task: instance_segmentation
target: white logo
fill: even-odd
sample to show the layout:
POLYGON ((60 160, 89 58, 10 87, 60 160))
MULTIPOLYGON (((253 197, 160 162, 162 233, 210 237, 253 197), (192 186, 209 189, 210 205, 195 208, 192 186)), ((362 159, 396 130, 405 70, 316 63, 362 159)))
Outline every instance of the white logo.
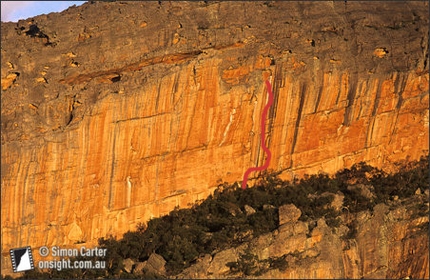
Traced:
POLYGON ((34 269, 34 265, 31 247, 27 246, 22 248, 10 249, 11 260, 14 273, 15 272, 21 272, 34 269))

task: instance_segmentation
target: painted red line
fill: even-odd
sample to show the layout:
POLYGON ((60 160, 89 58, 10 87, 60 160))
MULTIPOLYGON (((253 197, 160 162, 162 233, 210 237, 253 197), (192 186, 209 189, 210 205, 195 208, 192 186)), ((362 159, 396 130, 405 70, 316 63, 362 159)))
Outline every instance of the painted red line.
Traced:
POLYGON ((271 158, 271 154, 270 150, 266 147, 265 142, 265 138, 266 120, 268 111, 270 107, 273 103, 273 95, 270 82, 266 79, 266 85, 269 97, 269 99, 266 105, 263 110, 261 121, 261 146, 263 150, 267 155, 264 165, 250 168, 245 172, 242 183, 242 189, 246 189, 249 175, 251 172, 260 171, 267 169, 270 163, 271 158))

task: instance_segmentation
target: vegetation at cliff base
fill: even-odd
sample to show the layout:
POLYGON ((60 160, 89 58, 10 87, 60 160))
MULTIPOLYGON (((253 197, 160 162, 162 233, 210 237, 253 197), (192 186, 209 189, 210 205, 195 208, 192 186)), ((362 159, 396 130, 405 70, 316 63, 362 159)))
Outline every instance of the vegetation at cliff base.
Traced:
MULTIPOLYGON (((293 204, 302 211, 299 220, 308 221, 324 218, 329 226, 336 228, 341 224, 340 217, 342 211, 356 213, 365 210, 372 210, 376 204, 411 197, 419 188, 423 191, 428 188, 429 175, 427 158, 423 158, 419 161, 410 163, 395 174, 389 174, 363 163, 356 164, 349 169, 341 170, 331 177, 324 174, 306 176, 302 179, 291 182, 279 179, 276 173, 266 173, 261 176, 255 186, 242 190, 239 183, 219 185, 218 189, 206 199, 197 203, 189 209, 174 209, 169 215, 152 219, 145 225, 141 224, 136 230, 125 233, 122 239, 102 238, 98 241, 101 247, 107 248, 108 256, 103 259, 107 264, 106 270, 73 272, 75 278, 116 277, 136 277, 131 273, 125 273, 123 261, 129 258, 138 262, 144 262, 154 253, 162 256, 166 262, 166 275, 175 275, 194 263, 205 254, 213 255, 220 251, 237 246, 260 235, 275 230, 279 225, 279 207, 288 204, 293 204), (337 210, 333 205, 334 197, 344 195, 342 207, 337 210)), ((250 257, 241 262, 229 264, 232 270, 244 270, 248 272, 247 264, 256 262, 250 257)), ((66 270, 60 272, 52 271, 46 272, 52 277, 62 277, 63 273, 71 273, 66 270)), ((35 278, 39 272, 29 271, 22 278, 35 278)), ((278 268, 287 266, 278 260, 271 260, 278 268)), ((346 238, 353 238, 353 229, 346 238)))

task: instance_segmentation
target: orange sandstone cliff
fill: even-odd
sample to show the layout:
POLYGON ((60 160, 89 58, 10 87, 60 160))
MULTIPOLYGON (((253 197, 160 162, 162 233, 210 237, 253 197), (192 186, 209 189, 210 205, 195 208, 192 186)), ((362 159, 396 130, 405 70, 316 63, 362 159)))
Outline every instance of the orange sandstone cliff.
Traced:
MULTIPOLYGON (((207 196, 221 182, 241 181, 246 168, 264 163, 264 154, 259 145, 261 113, 267 99, 264 80, 271 80, 275 99, 267 120, 267 145, 273 154, 269 169, 281 172, 281 177, 287 178, 320 172, 332 173, 361 161, 394 172, 398 162, 415 160, 428 153, 429 126, 428 21, 428 2, 356 2, 164 2, 90 2, 78 7, 13 23, 1 23, 1 126, 2 155, 1 200, 2 260, 8 260, 8 249, 23 246, 65 246, 77 243, 96 244, 98 238, 110 235, 119 236, 151 218, 167 213, 176 206, 185 207, 207 196)), ((10 261, 2 261, 2 272, 10 266, 10 261)))

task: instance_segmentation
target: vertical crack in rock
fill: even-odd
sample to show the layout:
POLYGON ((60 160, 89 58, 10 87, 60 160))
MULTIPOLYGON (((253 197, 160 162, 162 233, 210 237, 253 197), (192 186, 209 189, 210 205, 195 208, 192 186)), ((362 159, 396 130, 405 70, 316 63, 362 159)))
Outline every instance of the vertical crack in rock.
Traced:
MULTIPOLYGON (((88 159, 89 155, 88 146, 91 143, 88 138, 89 129, 90 123, 88 122, 82 122, 83 126, 84 126, 82 132, 82 136, 77 145, 81 146, 78 144, 82 142, 82 153, 80 157, 80 164, 77 166, 80 166, 83 170, 87 170, 88 162, 86 159, 88 159)), ((85 178, 85 176, 78 176, 77 181, 78 179, 78 185, 79 191, 81 191, 84 184, 85 178)), ((80 198, 81 197, 77 198, 80 199, 80 198)))
MULTIPOLYGON (((256 100, 252 101, 253 97, 256 96, 254 91, 253 96, 251 99, 251 102, 253 102, 253 106, 251 118, 252 123, 251 127, 251 131, 249 133, 249 138, 250 146, 252 149, 252 144, 255 137, 254 137, 256 133, 255 133, 254 129, 255 125, 255 120, 256 118, 258 101, 256 100)), ((251 148, 250 157, 252 159, 253 151, 251 148)))
MULTIPOLYGON (((261 142, 257 137, 257 144, 256 153, 256 157, 255 161, 254 166, 259 166, 259 162, 261 149, 261 142)), ((261 134, 261 128, 258 129, 260 137, 264 137, 261 134)))
POLYGON ((225 141, 231 125, 232 125, 232 124, 234 120, 234 115, 236 114, 236 110, 234 107, 230 113, 229 120, 229 122, 226 127, 224 131, 222 140, 218 146, 222 146, 223 145, 225 141))
POLYGON ((181 70, 182 70, 180 66, 177 72, 176 72, 174 76, 174 80, 172 92, 172 100, 171 104, 174 104, 174 100, 176 95, 178 91, 179 82, 181 70))
POLYGON ((401 73, 395 73, 392 78, 394 81, 394 94, 398 95, 398 97, 396 105, 395 115, 395 119, 393 123, 393 128, 391 131, 390 135, 389 144, 391 144, 395 133, 397 132, 397 127, 400 111, 403 101, 403 92, 406 85, 407 79, 407 75, 405 78, 405 75, 401 73))
POLYGON ((363 82, 359 80, 357 88, 357 95, 359 100, 360 98, 360 102, 356 105, 358 108, 358 113, 356 115, 356 119, 354 120, 357 120, 362 117, 364 113, 363 110, 365 110, 365 106, 363 104, 362 96, 363 86, 363 82))
POLYGON ((365 148, 368 148, 372 146, 373 131, 376 117, 372 117, 369 123, 368 128, 366 132, 366 135, 365 148))
POLYGON ((116 147, 116 138, 118 126, 118 123, 113 124, 115 125, 114 132, 112 136, 113 137, 112 142, 112 149, 111 147, 112 154, 112 158, 110 174, 109 196, 109 200, 108 205, 109 210, 112 210, 114 205, 113 196, 114 198, 114 191, 113 182, 115 170, 116 162, 116 155, 115 151, 116 147))
POLYGON ((169 120, 169 128, 168 145, 168 152, 171 152, 176 148, 174 147, 176 143, 173 139, 175 139, 177 138, 177 134, 176 132, 174 136, 174 131, 177 132, 177 130, 173 130, 174 118, 173 114, 171 114, 171 116, 169 120))
POLYGON ((374 127, 376 119, 376 116, 379 104, 381 92, 383 77, 379 78, 381 79, 376 80, 377 82, 377 88, 374 103, 373 109, 372 110, 370 122, 366 133, 366 137, 365 148, 372 146, 372 141, 373 137, 374 127))
MULTIPOLYGON (((283 87, 284 77, 283 71, 283 67, 282 63, 279 63, 276 67, 276 69, 273 76, 274 78, 274 83, 272 83, 273 101, 273 105, 269 108, 269 112, 268 116, 269 120, 267 130, 266 145, 270 150, 271 137, 273 129, 273 123, 275 122, 278 104, 279 94, 279 89, 283 87)), ((268 95, 266 99, 267 101, 268 99, 268 95)))
POLYGON ((157 205, 159 202, 159 175, 160 161, 162 161, 163 157, 162 157, 158 160, 157 161, 156 167, 155 182, 155 190, 154 201, 157 205))
POLYGON ((190 99, 194 101, 194 103, 192 107, 192 113, 190 117, 190 118, 185 119, 185 126, 186 128, 189 121, 186 141, 185 146, 185 150, 190 148, 188 147, 189 143, 190 135, 191 135, 193 128, 193 122, 196 114, 197 100, 199 92, 197 91, 196 90, 195 98, 189 98, 193 95, 189 94, 189 96, 187 99, 187 104, 190 99))
POLYGON ((22 224, 25 225, 28 223, 27 217, 26 216, 26 212, 28 209, 28 208, 23 206, 27 204, 27 202, 26 204, 28 193, 27 195, 28 190, 28 186, 27 179, 28 181, 29 172, 31 165, 29 163, 26 169, 24 178, 23 183, 23 191, 21 199, 22 203, 20 204, 22 205, 21 208, 22 212, 21 216, 23 219, 22 224))
POLYGON ((357 90, 358 73, 356 72, 352 72, 348 80, 348 86, 347 103, 348 101, 347 107, 346 107, 344 116, 343 125, 347 126, 347 127, 351 124, 353 116, 354 102, 356 98, 357 90))
MULTIPOLYGON (((259 166, 260 164, 260 154, 263 153, 264 155, 264 150, 262 153, 261 148, 261 137, 265 137, 266 136, 262 134, 261 127, 261 123, 262 113, 266 104, 265 100, 267 99, 263 97, 261 100, 262 100, 261 104, 262 108, 258 111, 258 113, 260 116, 260 123, 258 123, 257 128, 258 133, 256 134, 260 135, 260 138, 257 138, 257 146, 255 150, 256 152, 256 156, 254 164, 254 166, 259 166)), ((262 84, 262 92, 263 92, 262 96, 265 96, 266 88, 264 84, 262 84)), ((254 114, 256 111, 257 110, 254 110, 254 114)), ((251 154, 251 159, 252 157, 252 152, 251 154)), ((254 123, 254 119, 253 117, 253 121, 254 123)), ((258 103, 254 104, 257 105, 257 104, 258 103)), ((253 107, 256 108, 256 106, 253 107)), ((264 161, 264 156, 263 159, 264 161)))
POLYGON ((396 73, 393 78, 394 80, 394 88, 395 94, 399 95, 398 96, 398 100, 396 105, 396 109, 399 111, 400 111, 403 101, 403 93, 406 86, 407 80, 407 75, 405 75, 402 73, 396 73))
POLYGON ((318 90, 317 96, 313 113, 316 113, 318 111, 318 107, 320 103, 322 94, 323 93, 324 85, 324 75, 322 71, 318 76, 319 76, 319 80, 317 84, 317 92, 318 90))
POLYGON ((126 181, 127 185, 126 183, 126 206, 127 208, 130 207, 131 203, 131 198, 132 186, 131 177, 129 176, 127 176, 126 181))
MULTIPOLYGON (((176 125, 175 137, 172 137, 173 140, 171 141, 173 142, 175 146, 175 150, 177 150, 180 146, 179 138, 180 130, 181 118, 181 114, 179 110, 175 108, 174 110, 175 110, 174 114, 172 115, 171 124, 171 132, 172 130, 173 125, 176 125)), ((182 100, 182 94, 180 97, 180 100, 182 100)))
POLYGON ((337 87, 337 92, 335 101, 334 105, 335 103, 335 106, 339 106, 339 99, 341 95, 342 89, 342 83, 339 87, 338 89, 337 87))
POLYGON ((374 118, 376 116, 379 105, 379 104, 381 93, 382 84, 385 79, 383 78, 379 79, 378 78, 378 82, 377 89, 375 99, 374 106, 372 110, 372 117, 374 118))
POLYGON ((160 95, 162 84, 162 82, 163 78, 161 77, 157 82, 158 86, 157 87, 157 93, 155 107, 155 114, 159 113, 158 112, 158 108, 159 104, 160 95))
POLYGON ((299 97, 300 99, 296 122, 294 129, 294 133, 292 143, 291 150, 291 154, 293 154, 294 153, 297 140, 298 136, 298 132, 300 124, 302 114, 304 103, 306 87, 306 85, 304 82, 301 87, 301 89, 299 97))

